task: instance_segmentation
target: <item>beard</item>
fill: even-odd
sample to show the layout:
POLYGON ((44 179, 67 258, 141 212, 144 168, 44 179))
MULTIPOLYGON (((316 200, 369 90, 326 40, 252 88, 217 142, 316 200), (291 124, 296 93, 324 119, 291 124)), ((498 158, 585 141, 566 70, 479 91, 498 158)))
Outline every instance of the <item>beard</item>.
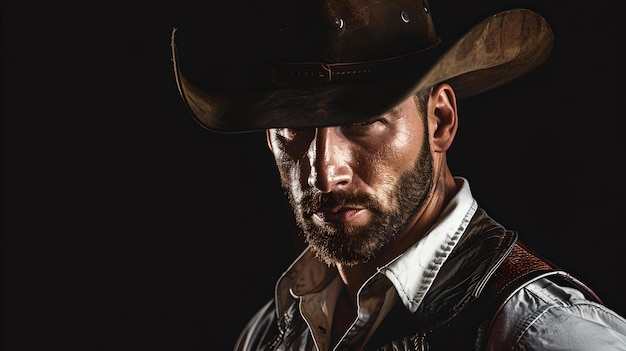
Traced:
POLYGON ((282 181, 295 215, 296 222, 305 241, 315 253, 317 257, 329 265, 338 265, 350 266, 367 262, 376 257, 392 242, 396 239, 414 215, 423 208, 433 187, 433 163, 428 144, 426 142, 413 168, 401 174, 396 184, 384 196, 388 197, 384 203, 392 205, 386 206, 374 196, 370 194, 322 193, 314 189, 308 189, 297 201, 288 181, 282 181), (372 212, 372 221, 365 226, 315 221, 312 216, 323 206, 348 205, 360 205, 372 212))

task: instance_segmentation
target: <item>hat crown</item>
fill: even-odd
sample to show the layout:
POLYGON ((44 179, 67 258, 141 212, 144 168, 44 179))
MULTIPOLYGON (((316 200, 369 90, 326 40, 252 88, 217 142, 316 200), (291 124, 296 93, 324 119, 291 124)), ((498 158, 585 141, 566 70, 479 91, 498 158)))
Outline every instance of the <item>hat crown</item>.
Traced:
POLYGON ((433 45, 437 38, 427 1, 383 0, 371 0, 367 1, 353 0, 348 1, 330 0, 325 2, 321 18, 322 26, 326 27, 326 38, 322 39, 321 60, 330 63, 375 60, 399 56, 422 50, 433 45))
POLYGON ((220 11, 193 11, 187 25, 182 26, 179 44, 180 55, 185 63, 185 69, 189 77, 210 77, 215 83, 215 74, 225 74, 229 71, 267 66, 281 63, 308 62, 336 63, 381 60, 413 53, 430 47, 438 41, 427 0, 308 0, 304 1, 239 1, 229 2, 220 7, 220 11))

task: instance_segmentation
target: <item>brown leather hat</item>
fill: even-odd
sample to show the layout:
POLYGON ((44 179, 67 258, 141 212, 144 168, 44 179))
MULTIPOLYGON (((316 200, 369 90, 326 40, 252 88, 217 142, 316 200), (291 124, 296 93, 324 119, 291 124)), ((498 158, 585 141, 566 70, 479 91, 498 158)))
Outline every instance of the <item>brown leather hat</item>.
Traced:
POLYGON ((527 9, 512 9, 495 14, 475 26, 455 41, 446 43, 437 35, 427 1, 403 0, 338 0, 282 1, 263 1, 244 12, 235 7, 223 12, 212 12, 214 19, 203 17, 202 24, 173 30, 171 43, 175 76, 181 96, 195 120, 209 130, 221 133, 249 132, 278 127, 303 127, 350 124, 380 115, 421 89, 442 82, 451 83, 460 98, 480 93, 520 76, 546 60, 552 47, 553 37, 550 27, 541 16, 527 9), (231 22, 219 20, 229 16, 231 22))

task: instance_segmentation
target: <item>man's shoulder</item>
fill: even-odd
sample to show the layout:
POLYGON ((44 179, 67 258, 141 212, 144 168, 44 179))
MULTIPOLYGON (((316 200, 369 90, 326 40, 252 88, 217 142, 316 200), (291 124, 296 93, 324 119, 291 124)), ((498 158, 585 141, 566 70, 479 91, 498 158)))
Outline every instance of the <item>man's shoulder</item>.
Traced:
POLYGON ((626 320, 594 297, 586 286, 562 271, 555 271, 554 273, 542 275, 521 285, 505 302, 492 321, 489 333, 489 349, 548 349, 565 347, 572 350, 589 350, 593 349, 612 350, 626 350, 626 320))

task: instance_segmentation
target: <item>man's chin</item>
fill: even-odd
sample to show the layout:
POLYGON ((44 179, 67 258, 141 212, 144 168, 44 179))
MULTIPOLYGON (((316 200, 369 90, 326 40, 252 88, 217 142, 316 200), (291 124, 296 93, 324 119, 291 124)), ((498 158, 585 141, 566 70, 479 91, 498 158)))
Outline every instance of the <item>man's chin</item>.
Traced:
POLYGON ((366 259, 358 259, 354 257, 349 257, 334 255, 329 254, 326 250, 321 250, 315 246, 311 246, 316 255, 317 258, 327 264, 328 266, 333 267, 339 266, 348 267, 354 266, 369 261, 366 259))

